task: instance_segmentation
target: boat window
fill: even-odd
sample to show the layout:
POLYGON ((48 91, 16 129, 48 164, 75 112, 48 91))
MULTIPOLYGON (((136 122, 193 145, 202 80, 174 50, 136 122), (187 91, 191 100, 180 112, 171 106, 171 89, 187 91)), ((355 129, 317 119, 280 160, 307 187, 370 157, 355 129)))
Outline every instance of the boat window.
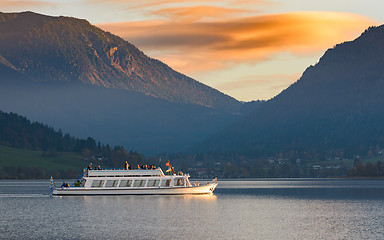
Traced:
POLYGON ((148 180, 147 187, 158 187, 160 180, 148 180))
POLYGON ((174 184, 176 186, 184 186, 184 179, 180 178, 181 179, 175 179, 174 184))
POLYGON ((133 187, 144 187, 146 182, 146 180, 135 180, 133 184, 133 187))
POLYGON ((165 187, 166 181, 167 180, 162 180, 161 183, 161 187, 165 187))
POLYGON ((132 180, 121 180, 119 187, 131 187, 132 183, 132 180))
POLYGON ((104 180, 93 180, 91 187, 102 187, 104 183, 104 180))
POLYGON ((118 180, 107 180, 105 186, 106 187, 116 187, 118 182, 118 180))
POLYGON ((142 180, 140 184, 140 187, 144 187, 146 182, 148 182, 146 180, 142 180))
POLYGON ((167 179, 169 180, 162 180, 161 185, 163 187, 171 186, 170 185, 171 179, 167 179))

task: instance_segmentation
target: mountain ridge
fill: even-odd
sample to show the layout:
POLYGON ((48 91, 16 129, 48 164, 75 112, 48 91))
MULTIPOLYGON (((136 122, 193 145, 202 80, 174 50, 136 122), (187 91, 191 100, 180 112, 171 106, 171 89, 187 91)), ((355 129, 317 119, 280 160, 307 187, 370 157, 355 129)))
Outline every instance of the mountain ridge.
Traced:
POLYGON ((308 67, 299 80, 241 120, 198 147, 202 151, 210 151, 239 152, 251 156, 269 156, 292 151, 320 153, 324 156, 333 152, 346 152, 350 156, 367 153, 370 148, 382 147, 384 143, 384 129, 381 123, 384 119, 384 114, 380 111, 384 106, 384 98, 380 89, 384 89, 384 25, 369 28, 355 40, 336 45, 334 48, 327 50, 316 65, 308 67))
POLYGON ((0 31, 2 35, 0 39, 0 63, 27 76, 35 81, 53 81, 78 82, 110 88, 122 89, 141 92, 147 95, 175 102, 191 103, 213 108, 235 112, 240 112, 241 103, 229 96, 173 70, 165 64, 155 59, 148 57, 133 45, 117 36, 91 25, 88 21, 69 17, 54 17, 28 12, 22 13, 0 13, 0 31))

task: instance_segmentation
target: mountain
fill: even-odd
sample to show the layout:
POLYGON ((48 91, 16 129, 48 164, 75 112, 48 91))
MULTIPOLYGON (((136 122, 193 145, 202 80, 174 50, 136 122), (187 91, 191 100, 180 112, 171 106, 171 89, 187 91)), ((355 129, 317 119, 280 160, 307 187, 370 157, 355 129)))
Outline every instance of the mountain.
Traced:
POLYGON ((163 63, 147 56, 131 44, 116 36, 100 29, 83 20, 67 17, 51 17, 29 12, 21 13, 0 13, 0 110, 19 113, 34 121, 42 122, 78 137, 86 137, 91 136, 106 144, 123 145, 130 149, 146 153, 178 151, 197 143, 217 132, 240 117, 254 106, 241 103, 233 98, 173 70, 163 63))
POLYGON ((173 70, 162 62, 148 57, 133 45, 110 33, 102 30, 92 25, 87 21, 68 17, 51 17, 29 12, 21 13, 0 13, 0 62, 3 66, 7 67, 36 81, 79 82, 85 84, 135 91, 173 102, 191 103, 214 108, 222 108, 234 110, 240 106, 239 101, 173 70))
POLYGON ((270 156, 274 154, 293 152, 309 152, 323 155, 339 153, 347 154, 351 157, 356 154, 366 154, 370 151, 384 147, 384 37, 384 25, 379 27, 371 27, 354 41, 342 43, 327 51, 315 66, 307 68, 300 79, 278 95, 261 106, 246 117, 220 133, 199 147, 200 151, 243 153, 250 156, 270 156))

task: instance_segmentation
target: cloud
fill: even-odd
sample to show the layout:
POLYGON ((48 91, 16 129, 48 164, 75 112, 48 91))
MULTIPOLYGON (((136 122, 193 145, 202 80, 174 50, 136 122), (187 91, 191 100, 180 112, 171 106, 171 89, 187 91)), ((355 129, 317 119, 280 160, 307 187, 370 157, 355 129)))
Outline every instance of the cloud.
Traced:
POLYGON ((251 87, 255 87, 255 86, 263 88, 265 86, 270 90, 279 90, 286 88, 293 82, 300 78, 300 74, 272 74, 270 75, 253 75, 242 77, 234 81, 230 81, 221 83, 216 86, 216 87, 221 89, 225 91, 232 90, 237 90, 251 87))
POLYGON ((187 21, 191 22, 206 19, 206 20, 225 17, 247 13, 255 13, 255 11, 248 10, 244 9, 228 8, 212 6, 191 6, 193 7, 188 7, 166 8, 154 11, 153 10, 153 14, 162 16, 171 19, 174 21, 187 21))
POLYGON ((0 8, 8 10, 11 10, 16 8, 18 9, 22 8, 27 9, 31 7, 38 7, 42 6, 53 5, 53 3, 51 2, 46 1, 22 0, 21 1, 17 0, 1 0, 0 3, 0 8))
MULTIPOLYGON (((288 52, 294 55, 307 54, 327 49, 340 42, 351 40, 369 26, 377 24, 371 20, 362 16, 353 14, 333 12, 295 12, 254 16, 250 17, 225 18, 212 21, 200 21, 202 14, 207 8, 195 8, 163 9, 157 12, 164 15, 168 14, 171 18, 177 15, 181 17, 185 14, 189 19, 195 14, 196 18, 191 21, 154 20, 131 22, 96 24, 101 28, 120 36, 137 46, 151 56, 159 59, 180 71, 188 74, 197 71, 205 71, 215 69, 225 68, 233 64, 260 61, 280 52, 288 52)), ((225 9, 217 7, 217 13, 224 14, 225 9)))

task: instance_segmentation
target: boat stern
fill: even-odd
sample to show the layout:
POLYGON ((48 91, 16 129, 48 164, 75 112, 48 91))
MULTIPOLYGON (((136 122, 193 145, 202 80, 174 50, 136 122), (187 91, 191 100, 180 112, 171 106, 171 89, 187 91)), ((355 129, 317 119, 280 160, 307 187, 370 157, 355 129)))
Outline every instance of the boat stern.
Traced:
POLYGON ((210 185, 210 190, 213 194, 213 192, 217 186, 218 184, 217 178, 213 179, 209 185, 210 185))

